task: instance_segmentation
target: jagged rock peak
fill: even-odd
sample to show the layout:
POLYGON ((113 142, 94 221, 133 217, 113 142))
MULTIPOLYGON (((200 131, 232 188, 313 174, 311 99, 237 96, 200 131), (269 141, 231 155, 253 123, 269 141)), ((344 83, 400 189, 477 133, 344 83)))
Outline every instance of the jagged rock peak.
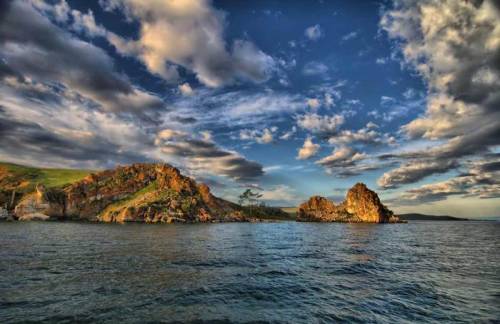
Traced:
POLYGON ((297 220, 302 221, 337 222, 363 222, 378 223, 397 222, 398 220, 388 208, 381 203, 377 194, 362 183, 357 183, 347 192, 346 199, 341 204, 336 205, 325 197, 313 196, 306 202, 299 206, 297 220))

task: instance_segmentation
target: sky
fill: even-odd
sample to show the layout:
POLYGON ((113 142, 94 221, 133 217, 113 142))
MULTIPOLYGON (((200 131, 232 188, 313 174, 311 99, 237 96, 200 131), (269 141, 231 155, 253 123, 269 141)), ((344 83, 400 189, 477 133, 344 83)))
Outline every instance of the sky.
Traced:
POLYGON ((275 206, 296 206, 314 194, 341 201, 349 187, 363 181, 394 211, 477 217, 500 215, 500 4, 492 0, 299 1, 117 0, 81 1, 59 0, 15 0, 0 2, 0 160, 37 166, 100 169, 136 162, 167 162, 181 169, 183 173, 209 185, 215 194, 234 201, 246 187, 262 193, 262 201, 275 206))

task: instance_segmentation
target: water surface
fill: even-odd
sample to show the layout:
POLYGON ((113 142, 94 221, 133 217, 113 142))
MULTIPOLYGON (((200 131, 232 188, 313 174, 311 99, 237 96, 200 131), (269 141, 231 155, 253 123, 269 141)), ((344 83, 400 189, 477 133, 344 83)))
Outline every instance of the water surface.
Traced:
POLYGON ((246 322, 251 321, 309 323, 338 321, 359 322, 471 322, 500 320, 500 222, 416 222, 390 225, 297 223, 293 222, 250 224, 246 223, 183 225, 132 225, 36 222, 26 223, 0 223, 0 323, 10 323, 32 321, 61 322, 206 322, 246 322))

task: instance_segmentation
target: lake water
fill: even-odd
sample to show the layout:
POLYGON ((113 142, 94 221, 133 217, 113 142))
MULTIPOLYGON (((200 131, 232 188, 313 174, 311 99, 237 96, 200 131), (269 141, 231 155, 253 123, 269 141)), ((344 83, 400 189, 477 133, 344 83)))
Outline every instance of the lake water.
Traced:
POLYGON ((309 323, 340 321, 355 322, 471 322, 500 320, 500 222, 418 222, 388 225, 297 223, 293 222, 249 224, 245 223, 183 225, 100 224, 37 222, 19 223, 0 223, 0 323, 10 323, 32 321, 61 322, 212 322, 246 322, 251 321, 309 323))

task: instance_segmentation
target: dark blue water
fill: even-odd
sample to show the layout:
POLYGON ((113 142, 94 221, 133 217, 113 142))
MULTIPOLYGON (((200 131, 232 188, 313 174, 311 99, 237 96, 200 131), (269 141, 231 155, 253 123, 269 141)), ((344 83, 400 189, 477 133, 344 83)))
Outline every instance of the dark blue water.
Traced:
POLYGON ((310 323, 339 321, 358 322, 471 322, 500 320, 500 223, 486 222, 420 222, 390 225, 283 223, 174 225, 120 225, 65 223, 19 223, 0 223, 0 323, 34 321, 59 322, 197 322, 212 321, 243 322, 249 321, 310 323))

